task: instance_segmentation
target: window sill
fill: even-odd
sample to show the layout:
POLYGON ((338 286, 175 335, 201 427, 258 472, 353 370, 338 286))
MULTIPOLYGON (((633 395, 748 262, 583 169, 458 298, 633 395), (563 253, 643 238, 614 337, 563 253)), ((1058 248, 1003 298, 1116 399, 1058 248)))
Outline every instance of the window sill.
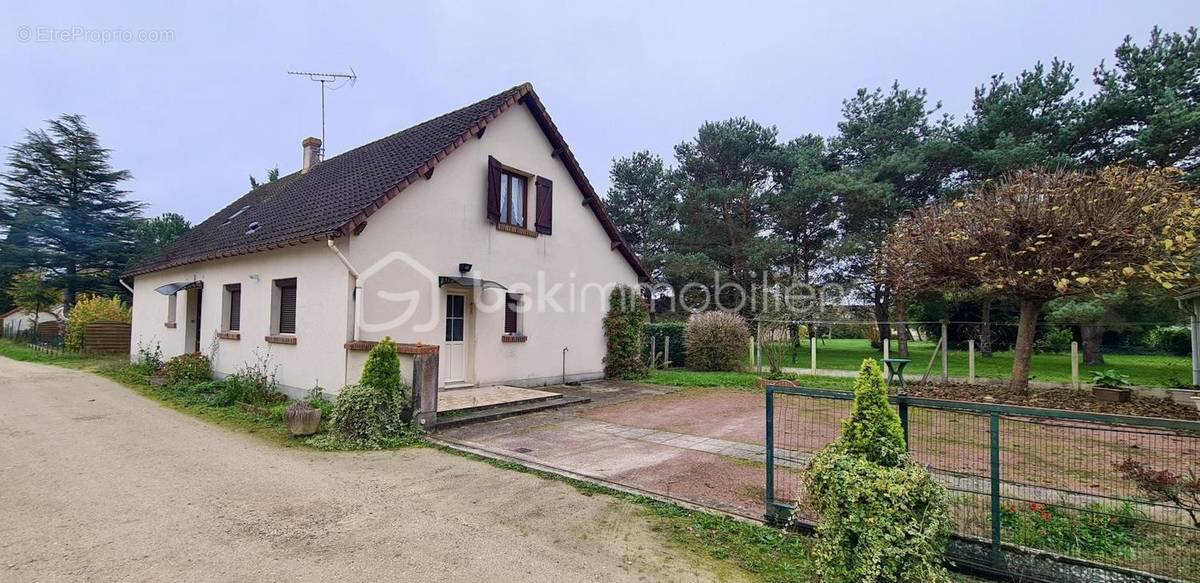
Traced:
POLYGON ((240 340, 240 331, 220 331, 216 333, 216 337, 220 339, 227 340, 240 340))
POLYGON ((528 337, 524 335, 506 334, 502 336, 502 342, 507 343, 523 343, 527 341, 528 337))
POLYGON ((505 223, 497 223, 496 226, 497 230, 521 235, 533 238, 538 237, 538 232, 522 227, 520 227, 505 223))
POLYGON ((287 335, 278 334, 274 335, 269 335, 264 338, 267 343, 289 345, 296 345, 298 338, 294 335, 287 335))
POLYGON ((174 329, 178 326, 176 322, 165 322, 163 327, 170 329, 174 329))

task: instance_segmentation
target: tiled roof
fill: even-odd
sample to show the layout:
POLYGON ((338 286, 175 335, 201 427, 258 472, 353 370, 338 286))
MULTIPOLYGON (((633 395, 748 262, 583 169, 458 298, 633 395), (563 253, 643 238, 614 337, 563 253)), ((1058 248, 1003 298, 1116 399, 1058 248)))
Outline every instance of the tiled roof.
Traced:
POLYGON ((256 187, 160 251, 129 270, 126 277, 193 263, 256 252, 351 234, 354 228, 409 185, 426 175, 461 144, 482 132, 489 122, 517 103, 526 104, 556 149, 554 154, 562 160, 617 249, 644 280, 649 276, 620 236, 587 179, 529 83, 524 84, 318 163, 306 174, 294 173, 256 187))

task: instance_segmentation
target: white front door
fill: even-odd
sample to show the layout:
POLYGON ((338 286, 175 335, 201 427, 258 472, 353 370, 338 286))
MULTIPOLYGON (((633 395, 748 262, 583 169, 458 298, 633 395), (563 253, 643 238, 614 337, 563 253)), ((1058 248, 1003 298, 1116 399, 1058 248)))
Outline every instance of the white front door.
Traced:
POLYGON ((467 362, 467 350, 466 341, 468 325, 466 295, 449 292, 446 296, 445 311, 445 338, 441 357, 442 361, 442 385, 466 382, 467 362))

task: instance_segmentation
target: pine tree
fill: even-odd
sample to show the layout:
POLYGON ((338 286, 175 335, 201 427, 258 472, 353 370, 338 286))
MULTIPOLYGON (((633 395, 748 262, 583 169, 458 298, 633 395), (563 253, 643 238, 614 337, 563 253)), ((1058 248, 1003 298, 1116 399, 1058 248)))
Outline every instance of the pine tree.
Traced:
POLYGON ((64 115, 48 122, 48 128, 26 132, 25 140, 10 148, 7 171, 0 178, 7 197, 1 202, 6 217, 25 217, 28 230, 26 248, 33 264, 43 267, 64 290, 64 300, 68 310, 81 291, 111 292, 119 270, 126 266, 133 250, 135 220, 143 204, 129 199, 119 185, 130 177, 129 171, 112 169, 109 162, 109 153, 79 115, 64 115))

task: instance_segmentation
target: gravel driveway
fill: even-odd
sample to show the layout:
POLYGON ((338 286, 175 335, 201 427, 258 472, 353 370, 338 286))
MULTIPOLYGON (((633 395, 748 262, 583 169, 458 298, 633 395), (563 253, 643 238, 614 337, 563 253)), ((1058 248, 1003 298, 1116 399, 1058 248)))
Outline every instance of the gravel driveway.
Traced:
POLYGON ((549 581, 724 581, 691 555, 671 547, 634 506, 603 496, 583 496, 570 487, 425 448, 394 452, 329 454, 282 448, 245 434, 224 430, 161 406, 107 380, 87 373, 0 359, 0 581, 85 580, 180 581, 250 580, 549 581))

